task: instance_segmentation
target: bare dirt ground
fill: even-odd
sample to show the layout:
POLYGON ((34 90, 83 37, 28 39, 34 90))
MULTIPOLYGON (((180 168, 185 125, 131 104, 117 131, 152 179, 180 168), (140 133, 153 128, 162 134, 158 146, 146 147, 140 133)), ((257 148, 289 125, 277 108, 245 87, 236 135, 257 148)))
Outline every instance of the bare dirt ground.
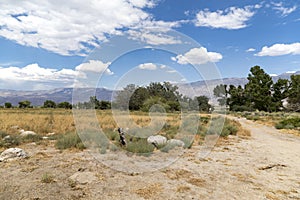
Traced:
POLYGON ((185 153, 179 160, 168 167, 161 170, 139 174, 118 172, 105 166, 93 158, 87 150, 83 151, 68 150, 61 152, 50 145, 46 146, 31 144, 21 146, 31 157, 27 159, 0 163, 0 199, 83 199, 124 200, 155 199, 159 200, 196 199, 300 199, 300 138, 296 136, 282 133, 273 128, 251 122, 244 119, 236 119, 247 129, 251 131, 252 136, 248 139, 242 139, 236 136, 224 141, 219 145, 204 159, 198 159, 199 146, 194 146, 185 153))

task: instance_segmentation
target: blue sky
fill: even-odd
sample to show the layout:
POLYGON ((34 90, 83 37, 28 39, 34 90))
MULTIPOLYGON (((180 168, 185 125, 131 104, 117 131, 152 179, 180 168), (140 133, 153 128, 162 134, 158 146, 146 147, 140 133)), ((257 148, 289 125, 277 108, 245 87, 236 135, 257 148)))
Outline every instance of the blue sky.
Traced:
POLYGON ((259 64, 268 74, 279 74, 290 71, 300 70, 300 2, 290 0, 268 1, 242 0, 244 1, 230 0, 225 1, 215 0, 113 0, 109 1, 103 0, 96 1, 90 0, 80 2, 73 0, 63 2, 56 0, 46 0, 42 2, 37 0, 25 1, 10 1, 0 0, 0 89, 30 90, 49 89, 67 87, 96 87, 119 88, 129 83, 133 83, 142 85, 152 81, 188 82, 221 77, 246 77, 251 67, 259 64))

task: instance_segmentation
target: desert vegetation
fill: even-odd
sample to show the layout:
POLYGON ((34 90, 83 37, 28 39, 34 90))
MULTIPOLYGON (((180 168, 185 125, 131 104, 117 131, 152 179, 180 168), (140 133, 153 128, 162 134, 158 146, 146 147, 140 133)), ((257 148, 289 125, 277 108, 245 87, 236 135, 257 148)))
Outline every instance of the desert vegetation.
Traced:
MULTIPOLYGON (((62 149, 73 148, 84 149, 84 146, 81 140, 77 134, 72 111, 71 110, 57 109, 26 109, 28 110, 20 109, 2 109, 0 115, 0 140, 1 138, 0 147, 5 148, 14 147, 24 143, 35 142, 38 144, 44 144, 48 141, 55 141, 55 148, 62 149), (28 135, 24 137, 20 136, 20 129, 34 131, 37 135, 28 135)), ((119 143, 119 135, 115 130, 117 126, 111 110, 96 110, 96 116, 101 128, 109 142, 120 148, 119 143)), ((197 125, 197 129, 191 139, 180 138, 186 143, 185 147, 188 148, 197 140, 195 144, 199 144, 206 134, 212 134, 214 127, 212 126, 209 131, 208 129, 211 123, 215 123, 220 119, 207 114, 196 114, 199 118, 199 124, 197 125)), ((182 127, 188 134, 190 125, 188 119, 184 124, 180 125, 180 113, 168 113, 166 117, 166 122, 158 134, 165 136, 168 139, 174 139, 181 125, 182 127)), ((126 139, 131 142, 125 147, 129 152, 138 153, 152 152, 154 149, 153 145, 147 144, 146 139, 142 138, 134 137, 141 129, 129 127, 126 139)), ((137 111, 130 114, 131 119, 140 127, 145 127, 150 124, 151 118, 146 112, 137 111)), ((226 119, 221 134, 222 138, 231 135, 235 135, 238 131, 242 131, 242 128, 234 121, 226 119)), ((117 148, 111 145, 106 147, 112 151, 117 150, 117 148)), ((162 147, 161 147, 162 151, 168 151, 162 147)), ((216 124, 221 126, 222 124, 216 124)))

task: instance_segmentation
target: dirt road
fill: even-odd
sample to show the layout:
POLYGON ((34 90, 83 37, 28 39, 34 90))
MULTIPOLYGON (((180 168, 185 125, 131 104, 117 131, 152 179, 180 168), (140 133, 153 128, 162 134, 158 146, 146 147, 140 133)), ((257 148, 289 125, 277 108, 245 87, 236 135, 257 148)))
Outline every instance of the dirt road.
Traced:
POLYGON ((244 119, 236 119, 247 129, 251 131, 251 139, 242 139, 238 137, 231 137, 222 144, 216 147, 204 160, 197 157, 200 147, 196 146, 189 150, 175 163, 168 167, 158 171, 139 174, 127 174, 113 170, 94 160, 88 151, 69 151, 59 152, 50 145, 45 147, 30 143, 21 147, 31 155, 29 159, 4 163, 0 163, 0 174, 1 178, 0 189, 0 199, 101 199, 108 200, 157 199, 161 200, 194 199, 294 199, 300 199, 300 138, 292 135, 283 134, 273 128, 253 123, 244 119), (45 181, 45 173, 49 175, 49 182, 45 181))

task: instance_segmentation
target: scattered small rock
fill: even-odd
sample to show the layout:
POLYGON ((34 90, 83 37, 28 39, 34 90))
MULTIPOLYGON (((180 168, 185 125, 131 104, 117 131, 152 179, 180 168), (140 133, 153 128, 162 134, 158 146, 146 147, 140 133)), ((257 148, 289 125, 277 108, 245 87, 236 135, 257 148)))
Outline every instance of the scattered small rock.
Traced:
POLYGON ((168 144, 180 147, 184 147, 185 143, 183 141, 175 139, 171 139, 167 141, 167 145, 168 144))
POLYGON ((23 129, 21 130, 20 131, 20 136, 23 137, 30 135, 36 135, 36 133, 32 131, 24 131, 23 129))
POLYGON ((69 179, 80 184, 88 184, 93 182, 97 180, 97 177, 91 172, 76 172, 76 173, 69 177, 69 179))
POLYGON ((167 140, 167 138, 163 136, 159 135, 154 135, 156 136, 150 136, 147 138, 147 142, 150 144, 152 144, 157 147, 158 145, 162 145, 166 144, 167 140))
POLYGON ((1 140, 6 141, 11 139, 11 137, 12 136, 8 135, 6 136, 1 140))
POLYGON ((1 153, 0 158, 0 162, 5 161, 14 160, 12 159, 26 158, 28 157, 27 153, 22 149, 18 148, 10 148, 6 150, 1 153))

